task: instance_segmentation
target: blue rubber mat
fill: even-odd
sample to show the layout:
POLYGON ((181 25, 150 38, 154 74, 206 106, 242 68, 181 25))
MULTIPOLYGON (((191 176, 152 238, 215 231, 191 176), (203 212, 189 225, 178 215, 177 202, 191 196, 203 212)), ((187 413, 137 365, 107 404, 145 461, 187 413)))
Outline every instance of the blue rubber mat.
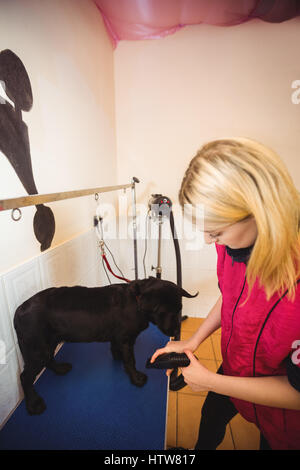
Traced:
POLYGON ((164 346, 169 339, 151 324, 148 329, 141 333, 136 341, 135 352, 137 369, 148 374, 148 381, 144 387, 138 388, 132 385, 120 362, 113 360, 110 350, 110 343, 70 343, 63 345, 56 357, 58 361, 71 362, 74 368, 65 376, 58 376, 48 369, 44 372, 35 385, 37 391, 45 400, 48 409, 41 415, 29 416, 22 401, 0 433, 0 450, 43 450, 47 449, 54 450, 96 449, 113 450, 160 450, 164 448, 167 389, 167 378, 163 370, 145 369, 146 360, 159 347, 164 346))

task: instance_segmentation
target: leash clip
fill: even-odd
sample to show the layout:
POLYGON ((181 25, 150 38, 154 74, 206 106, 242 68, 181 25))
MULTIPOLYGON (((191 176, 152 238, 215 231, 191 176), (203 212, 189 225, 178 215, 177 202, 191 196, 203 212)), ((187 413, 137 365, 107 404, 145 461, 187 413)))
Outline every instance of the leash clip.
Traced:
POLYGON ((105 244, 103 239, 99 241, 99 245, 101 252, 102 255, 106 254, 105 253, 104 246, 105 244))

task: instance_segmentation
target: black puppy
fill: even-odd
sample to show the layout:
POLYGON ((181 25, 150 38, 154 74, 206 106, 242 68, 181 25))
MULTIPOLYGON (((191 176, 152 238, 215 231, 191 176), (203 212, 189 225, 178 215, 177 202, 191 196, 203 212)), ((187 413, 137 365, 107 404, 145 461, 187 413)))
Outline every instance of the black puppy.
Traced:
POLYGON ((26 406, 29 414, 40 414, 47 408, 44 401, 35 390, 33 384, 36 377, 45 366, 61 376, 70 371, 72 367, 70 363, 59 363, 54 360, 54 353, 57 345, 62 342, 111 342, 111 350, 114 358, 122 360, 126 371, 134 385, 141 387, 146 383, 147 377, 144 373, 137 371, 135 366, 134 347, 136 339, 140 332, 147 328, 150 322, 154 323, 166 336, 175 336, 180 330, 180 314, 182 307, 182 296, 191 298, 195 297, 171 282, 151 277, 147 279, 133 281, 128 284, 115 284, 103 287, 90 288, 78 286, 70 287, 50 288, 36 294, 17 308, 14 318, 14 326, 16 330, 20 349, 24 360, 24 369, 20 376, 25 398, 26 406))

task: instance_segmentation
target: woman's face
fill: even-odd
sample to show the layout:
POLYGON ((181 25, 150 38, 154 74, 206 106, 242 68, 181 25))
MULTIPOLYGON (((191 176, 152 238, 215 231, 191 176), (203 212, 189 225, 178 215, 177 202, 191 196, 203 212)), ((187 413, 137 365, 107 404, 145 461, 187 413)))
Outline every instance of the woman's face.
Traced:
POLYGON ((204 237, 205 243, 209 244, 213 243, 217 243, 221 245, 226 245, 232 249, 245 248, 249 246, 253 245, 257 237, 257 226, 254 217, 249 217, 249 218, 228 226, 222 229, 218 230, 209 230, 209 226, 204 225, 204 237))

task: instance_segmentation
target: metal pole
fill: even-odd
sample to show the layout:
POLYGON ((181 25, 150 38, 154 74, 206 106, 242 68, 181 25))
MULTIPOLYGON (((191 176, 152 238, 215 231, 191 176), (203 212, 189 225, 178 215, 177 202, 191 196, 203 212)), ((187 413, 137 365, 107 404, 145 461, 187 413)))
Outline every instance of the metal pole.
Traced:
POLYGON ((135 274, 135 278, 137 281, 138 277, 138 270, 137 249, 137 235, 136 214, 136 196, 135 183, 139 183, 139 182, 138 178, 134 177, 132 179, 132 202, 133 222, 133 230, 134 250, 134 256, 135 274))
POLYGON ((161 238, 162 230, 163 218, 161 214, 159 214, 158 227, 158 256, 156 272, 156 277, 159 279, 161 279, 161 274, 162 270, 161 263, 161 238))
POLYGON ((69 191, 57 193, 44 194, 40 194, 25 196, 3 200, 0 200, 0 211, 35 205, 43 204, 67 199, 80 197, 89 195, 97 193, 101 193, 124 189, 132 187, 132 184, 122 185, 105 187, 101 187, 79 190, 69 191))

